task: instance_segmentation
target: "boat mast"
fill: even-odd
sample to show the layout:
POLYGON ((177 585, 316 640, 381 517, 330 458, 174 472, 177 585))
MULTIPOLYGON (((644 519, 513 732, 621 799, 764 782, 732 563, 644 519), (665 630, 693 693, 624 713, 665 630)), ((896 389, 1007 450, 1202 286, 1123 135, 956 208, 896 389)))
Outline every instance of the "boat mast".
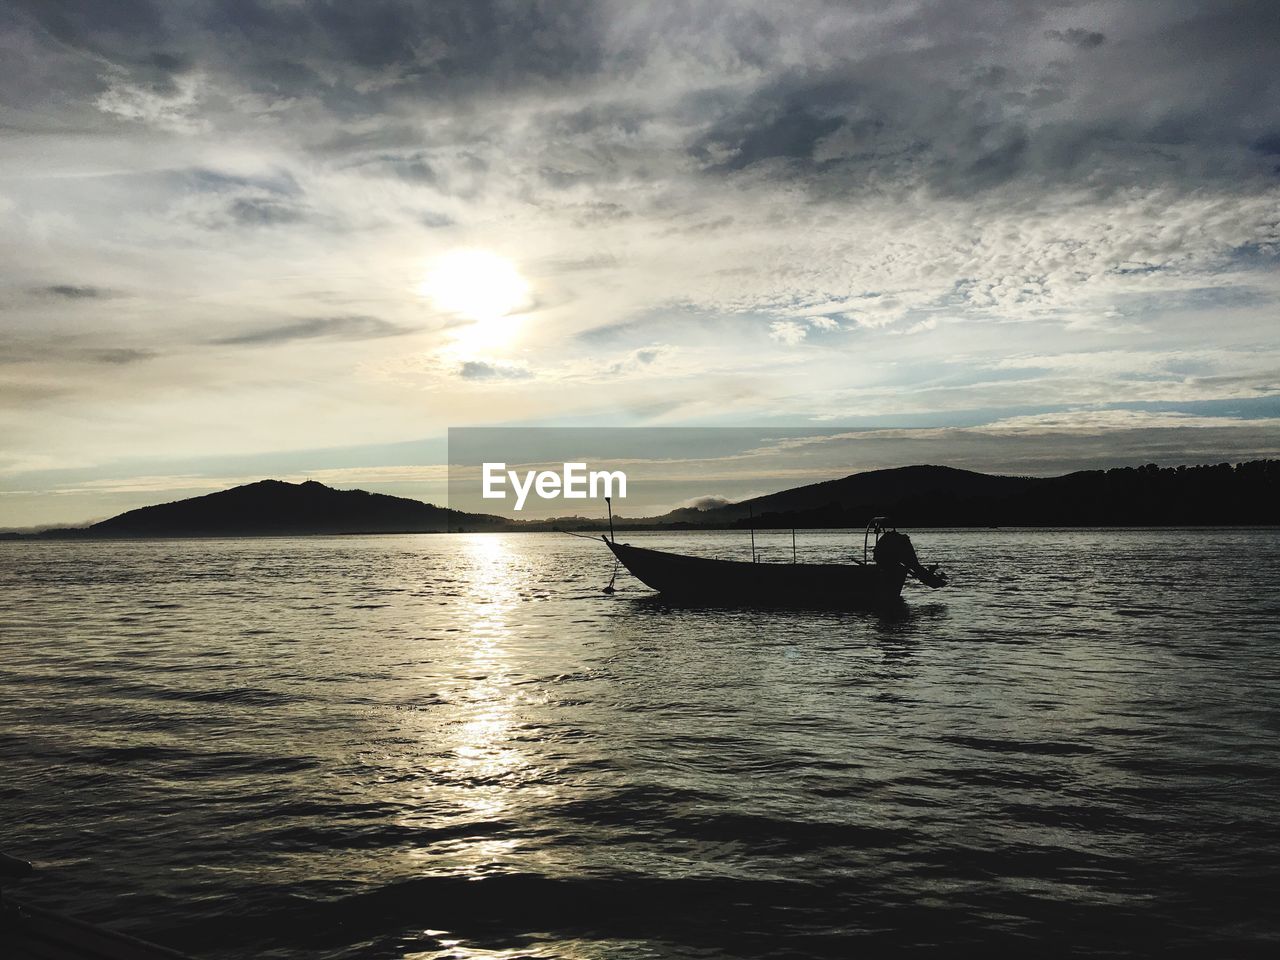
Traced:
POLYGON ((757 558, 755 545, 754 526, 754 514, 753 509, 749 504, 749 513, 751 536, 751 550, 753 563, 757 562, 757 558))
POLYGON ((613 521, 611 509, 611 498, 607 496, 604 498, 607 506, 608 513, 610 537, 611 542, 617 542, 614 533, 613 521))

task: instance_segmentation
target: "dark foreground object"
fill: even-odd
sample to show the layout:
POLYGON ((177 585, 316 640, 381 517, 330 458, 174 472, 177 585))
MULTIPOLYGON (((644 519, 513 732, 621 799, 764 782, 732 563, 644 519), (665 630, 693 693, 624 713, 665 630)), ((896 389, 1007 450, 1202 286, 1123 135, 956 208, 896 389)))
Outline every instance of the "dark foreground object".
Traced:
POLYGON ((948 579, 934 567, 926 568, 920 564, 907 535, 873 525, 876 540, 873 561, 842 564, 778 563, 745 562, 688 556, 636 547, 605 538, 605 543, 629 572, 643 583, 669 597, 684 600, 761 605, 811 605, 862 608, 883 607, 898 602, 905 579, 910 575, 933 588, 945 586, 948 579))
POLYGON ((0 913, 0 941, 4 956, 13 960, 190 960, 186 955, 81 921, 37 908, 18 905, 7 901, 0 913))
MULTIPOLYGON (((49 911, 19 904, 6 897, 0 901, 0 955, 9 960, 190 960, 185 955, 132 937, 49 911)), ((0 884, 28 876, 34 872, 30 863, 0 853, 0 884)))

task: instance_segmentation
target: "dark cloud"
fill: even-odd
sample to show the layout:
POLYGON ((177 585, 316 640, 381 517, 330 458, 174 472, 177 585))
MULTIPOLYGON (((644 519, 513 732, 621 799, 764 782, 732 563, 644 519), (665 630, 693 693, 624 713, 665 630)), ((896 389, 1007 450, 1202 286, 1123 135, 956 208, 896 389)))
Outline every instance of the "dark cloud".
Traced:
POLYGON ((1252 145, 1255 150, 1266 155, 1280 155, 1280 131, 1272 132, 1257 138, 1252 145))
POLYGON ((317 99, 337 114, 355 117, 411 99, 437 101, 484 90, 511 90, 593 73, 601 64, 599 5, 583 0, 548 3, 510 2, 506 0, 435 0, 431 3, 373 0, 356 5, 341 3, 280 4, 253 0, 225 0, 196 4, 196 15, 205 29, 220 40, 220 49, 206 52, 213 59, 246 66, 244 81, 252 90, 290 97, 317 99))
POLYGON ((386 169, 398 178, 411 182, 423 184, 433 184, 439 181, 437 173, 427 161, 419 157, 406 157, 402 158, 388 158, 384 161, 386 169))
POLYGON ((329 0, 305 4, 277 3, 270 0, 118 0, 15 0, 16 7, 44 32, 66 45, 116 61, 150 62, 159 67, 186 64, 185 53, 198 52, 206 63, 217 58, 210 39, 226 52, 228 61, 245 65, 250 82, 267 81, 292 94, 312 92, 313 79, 345 66, 371 73, 462 75, 529 74, 552 76, 599 63, 599 54, 592 54, 596 5, 585 0, 550 3, 524 3, 505 0, 434 0, 429 4, 400 0, 371 0, 355 5, 329 0), (138 49, 159 52, 173 60, 158 61, 138 49))
POLYGON ((942 193, 965 195, 985 190, 1002 185, 1026 171, 1033 158, 1030 133, 1014 123, 969 129, 966 136, 938 146, 930 171, 933 186, 942 193))
POLYGON ((150 0, 114 0, 110 3, 102 3, 95 0, 11 0, 15 9, 24 13, 41 29, 60 42, 70 47, 107 56, 136 51, 139 46, 148 47, 164 40, 167 35, 160 6, 150 0))
POLYGON ((240 226, 269 226, 293 223, 305 219, 306 211, 298 205, 290 201, 274 197, 242 197, 231 200, 227 205, 226 213, 231 222, 240 226))
POLYGON ((960 24, 935 4, 903 9, 903 19, 872 48, 834 19, 831 44, 847 29, 849 54, 829 56, 818 66, 765 73, 752 89, 724 87, 686 97, 681 111, 705 129, 689 149, 709 175, 738 172, 804 182, 819 195, 868 189, 909 191, 923 185, 950 196, 980 193, 1021 181, 1029 192, 1053 185, 1078 185, 1100 190, 1159 182, 1175 186, 1216 181, 1224 186, 1272 174, 1258 150, 1280 123, 1280 93, 1266 66, 1259 34, 1279 43, 1278 18, 1253 3, 1234 4, 1235 12, 1210 14, 1191 4, 1172 2, 1149 4, 1143 21, 1121 18, 1113 28, 1124 36, 1113 45, 1102 31, 1078 27, 1044 30, 1042 15, 1054 13, 1052 4, 1026 4, 1016 11, 988 1, 985 15, 960 24), (1041 36, 1092 51, 1090 58, 1027 60, 1041 36))
POLYGON ((260 92, 281 96, 300 91, 320 91, 325 89, 327 84, 322 75, 305 63, 297 60, 270 58, 255 61, 251 70, 254 85, 260 92))
POLYGON ((126 365, 144 361, 154 358, 157 354, 153 351, 144 349, 122 348, 100 348, 85 351, 83 355, 87 360, 95 363, 111 365, 126 365))
POLYGON ((176 185, 204 192, 236 192, 251 191, 283 196, 297 196, 302 190, 293 175, 286 171, 280 171, 267 175, 250 176, 242 174, 235 174, 204 167, 193 167, 187 169, 167 172, 163 175, 175 181, 176 185))
POLYGON ((371 316, 340 316, 336 317, 310 318, 286 324, 259 329, 211 341, 217 345, 258 346, 302 340, 323 339, 346 340, 366 340, 408 334, 411 330, 371 316))
POLYGON ((5 90, 5 101, 41 112, 21 118, 22 127, 66 130, 70 127, 102 127, 107 121, 95 100, 115 83, 124 83, 134 90, 161 98, 179 94, 178 78, 193 68, 195 61, 181 48, 189 39, 169 29, 164 7, 149 0, 125 0, 101 4, 88 0, 12 0, 9 6, 0 3, 0 33, 10 31, 29 34, 32 43, 7 48, 0 69, 0 83, 5 90))
POLYGON ((43 296, 60 298, 70 300, 86 300, 110 298, 116 295, 114 291, 96 286, 68 284, 56 284, 34 289, 36 293, 43 296))
POLYGON ((204 227, 215 229, 238 227, 265 227, 297 223, 308 219, 312 211, 297 180, 288 171, 277 171, 253 176, 229 173, 214 169, 199 167, 165 172, 155 175, 188 198, 208 196, 208 203, 197 203, 191 216, 204 227))
POLYGON ((530 378, 532 374, 524 368, 511 366, 494 364, 483 361, 464 361, 459 369, 458 374, 464 380, 517 380, 530 378))
POLYGON ((124 65, 123 74, 134 87, 162 97, 175 97, 181 93, 178 79, 192 69, 193 61, 184 54, 157 51, 149 54, 142 54, 138 61, 124 65))
POLYGON ((847 123, 867 118, 859 115, 859 91, 852 79, 835 77, 817 78, 789 74, 777 78, 754 91, 744 102, 733 105, 715 102, 718 97, 700 106, 693 102, 687 106, 695 112, 711 109, 716 117, 709 130, 692 148, 693 155, 704 161, 712 172, 739 170, 764 160, 781 159, 805 162, 812 161, 816 143, 847 123))
POLYGON ((343 126, 331 132, 326 131, 327 135, 311 146, 312 151, 323 156, 336 156, 340 157, 400 150, 420 149, 425 145, 426 139, 422 130, 415 125, 407 124, 388 117, 384 122, 374 127, 350 128, 343 126))
POLYGON ((439 183, 443 180, 422 152, 411 152, 404 154, 380 154, 354 161, 351 166, 364 172, 393 177, 412 183, 428 185, 439 183))
POLYGON ((573 137, 585 134, 593 136, 615 133, 631 136, 641 133, 646 123, 657 118, 653 111, 632 105, 633 104, 614 103, 593 103, 552 117, 547 124, 548 132, 560 137, 573 137))
POLYGON ((54 337, 39 341, 10 341, 0 356, 0 364, 14 365, 21 364, 75 363, 114 366, 123 366, 154 359, 158 354, 153 350, 127 347, 87 346, 78 338, 54 337))
POLYGON ((812 159, 814 150, 819 140, 835 131, 844 122, 840 117, 820 116, 801 108, 792 108, 766 123, 746 131, 738 142, 730 145, 732 157, 724 162, 714 165, 713 169, 735 170, 763 160, 779 158, 807 161, 812 159))
MULTIPOLYGON (((801 180, 818 193, 931 187, 947 195, 984 192, 1019 181, 1100 186, 1275 176, 1268 145, 1280 129, 1280 95, 1269 65, 1280 39, 1280 21, 1270 0, 1205 5, 1186 0, 1152 0, 1138 16, 1118 7, 1088 25, 1061 22, 1070 7, 1054 0, 976 0, 962 12, 945 4, 688 5, 468 0, 276 3, 265 0, 120 0, 19 0, 10 17, 33 38, 0 65, 0 80, 17 101, 45 102, 48 111, 26 115, 25 124, 54 122, 49 111, 104 125, 119 123, 93 106, 110 83, 159 97, 176 96, 185 77, 201 77, 197 117, 219 127, 243 127, 259 120, 235 98, 246 91, 263 96, 272 124, 295 125, 300 146, 326 158, 460 195, 474 195, 477 184, 453 181, 432 148, 466 146, 482 169, 499 145, 502 116, 516 108, 532 144, 531 166, 547 190, 572 191, 626 175, 658 181, 679 164, 680 146, 711 176, 740 173, 801 180), (595 89, 655 69, 676 81, 694 64, 718 70, 735 82, 675 82, 670 101, 597 95, 595 89), (685 133, 669 158, 654 157, 650 129, 676 123, 685 133), (1088 58, 1053 53, 1056 44, 1089 51, 1088 58)), ((302 218, 297 207, 251 200, 236 202, 228 216, 236 224, 280 224, 302 218)))
POLYGON ((585 84, 605 65, 605 6, 586 0, 545 3, 510 0, 371 0, 355 5, 330 0, 301 4, 256 0, 128 0, 103 4, 95 0, 16 0, 11 7, 0 3, 0 31, 27 37, 5 48, 0 64, 0 83, 8 103, 32 111, 15 117, 24 129, 118 130, 122 118, 134 124, 177 127, 177 121, 153 101, 139 105, 140 97, 173 98, 171 105, 227 128, 253 127, 256 105, 283 104, 312 121, 306 139, 312 139, 333 121, 362 121, 377 116, 389 119, 424 107, 569 82, 585 84))
POLYGON ((1106 40, 1105 34, 1095 31, 1091 31, 1076 27, 1064 30, 1049 30, 1044 33, 1045 38, 1061 41, 1083 49, 1087 49, 1099 46, 1106 40))
POLYGON ((190 58, 182 54, 157 52, 148 57, 150 65, 157 69, 166 71, 172 74, 185 72, 191 69, 192 65, 190 58))

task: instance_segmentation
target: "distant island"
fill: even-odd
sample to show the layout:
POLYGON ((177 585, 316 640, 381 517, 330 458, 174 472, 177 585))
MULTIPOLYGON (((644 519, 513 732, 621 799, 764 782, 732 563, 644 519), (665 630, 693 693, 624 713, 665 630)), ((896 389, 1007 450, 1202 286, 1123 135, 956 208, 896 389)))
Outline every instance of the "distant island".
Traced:
MULTIPOLYGON (((864 472, 707 509, 683 508, 654 518, 615 517, 615 529, 830 528, 863 528, 872 517, 886 516, 899 525, 911 527, 986 526, 1167 526, 1280 524, 1280 460, 1261 460, 1244 463, 1168 468, 1153 465, 1082 472, 1047 478, 990 475, 943 466, 923 465, 864 472)), ((357 490, 338 490, 314 481, 296 484, 275 480, 264 480, 208 495, 133 510, 85 527, 0 535, 7 539, 86 539, 225 536, 238 537, 392 533, 422 533, 608 529, 604 520, 574 516, 544 521, 515 521, 494 515, 465 513, 415 500, 357 490)))
POLYGON ((28 535, 49 539, 227 536, 231 537, 395 533, 432 533, 458 529, 485 530, 504 529, 508 522, 499 517, 462 513, 415 500, 359 490, 338 490, 312 480, 297 484, 269 479, 202 496, 133 510, 83 528, 61 528, 28 535))
POLYGON ((1154 465, 1075 472, 1050 478, 990 475, 942 466, 915 466, 865 472, 697 512, 677 511, 659 521, 761 527, 863 527, 873 515, 887 516, 900 525, 914 527, 984 526, 1167 526, 1280 524, 1280 460, 1261 460, 1242 463, 1161 468, 1154 465))

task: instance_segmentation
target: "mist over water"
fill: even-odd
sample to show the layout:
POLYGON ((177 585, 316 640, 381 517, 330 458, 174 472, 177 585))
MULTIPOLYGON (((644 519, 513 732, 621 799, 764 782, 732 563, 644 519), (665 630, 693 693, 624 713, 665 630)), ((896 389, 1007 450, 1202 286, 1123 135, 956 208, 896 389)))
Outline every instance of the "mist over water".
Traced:
MULTIPOLYGON (((910 531, 921 558, 950 572, 950 589, 906 588, 903 609, 887 614, 671 608, 622 571, 615 596, 601 594, 614 566, 602 544, 551 534, 175 541, 0 543, 0 849, 39 863, 19 895, 207 957, 782 957, 952 953, 963 945, 1078 955, 1271 956, 1280 944, 1280 819, 1280 532, 1268 530, 1139 531, 910 531)), ((748 560, 745 533, 623 534, 646 546, 748 560)), ((800 560, 861 556, 860 533, 801 533, 800 560)), ((764 559, 790 559, 790 533, 756 535, 764 559)))

